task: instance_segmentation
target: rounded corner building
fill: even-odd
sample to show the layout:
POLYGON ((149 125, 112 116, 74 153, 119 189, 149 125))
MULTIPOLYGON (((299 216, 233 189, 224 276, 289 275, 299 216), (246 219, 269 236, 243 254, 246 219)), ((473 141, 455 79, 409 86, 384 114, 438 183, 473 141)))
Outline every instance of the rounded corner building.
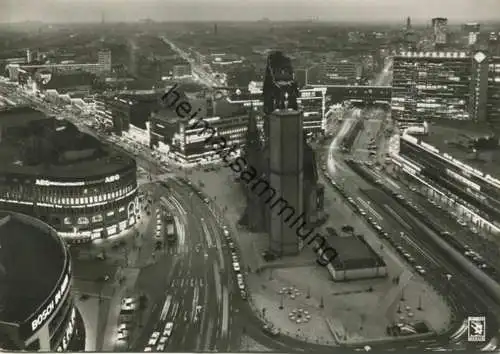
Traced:
POLYGON ((82 243, 114 235, 135 225, 140 210, 135 160, 127 155, 100 141, 91 135, 80 132, 72 123, 54 118, 28 107, 16 107, 0 112, 0 208, 33 216, 55 228, 61 237, 71 243, 82 243))
POLYGON ((0 350, 12 351, 16 350, 29 351, 74 351, 83 349, 84 328, 82 319, 74 304, 71 291, 72 281, 71 258, 66 244, 53 228, 37 219, 26 215, 0 210, 0 350))

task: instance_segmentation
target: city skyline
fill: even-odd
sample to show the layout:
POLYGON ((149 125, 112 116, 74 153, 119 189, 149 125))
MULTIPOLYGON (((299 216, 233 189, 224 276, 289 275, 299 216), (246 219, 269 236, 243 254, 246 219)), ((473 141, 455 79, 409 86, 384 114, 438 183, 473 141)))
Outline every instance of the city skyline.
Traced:
POLYGON ((255 0, 240 2, 229 0, 216 0, 208 2, 207 0, 164 1, 156 0, 131 1, 119 0, 87 0, 47 0, 43 1, 25 0, 8 0, 0 17, 0 22, 4 23, 30 21, 55 22, 100 22, 103 14, 108 22, 131 22, 146 18, 158 21, 251 21, 267 18, 277 21, 304 20, 313 18, 324 21, 347 22, 403 22, 409 15, 414 23, 427 23, 433 17, 448 17, 451 23, 457 23, 473 21, 492 21, 498 18, 497 14, 500 10, 500 1, 484 0, 479 7, 477 2, 466 0, 442 0, 437 4, 430 0, 407 0, 403 1, 391 0, 378 1, 370 0, 287 0, 274 0, 270 2, 255 0))

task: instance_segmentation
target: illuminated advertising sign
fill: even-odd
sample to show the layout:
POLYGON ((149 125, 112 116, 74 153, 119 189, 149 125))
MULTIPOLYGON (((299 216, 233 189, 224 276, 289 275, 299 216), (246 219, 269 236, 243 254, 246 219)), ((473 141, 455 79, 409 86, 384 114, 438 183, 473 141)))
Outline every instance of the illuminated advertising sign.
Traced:
POLYGON ((57 349, 58 352, 63 352, 67 350, 70 341, 73 335, 75 325, 76 317, 76 311, 74 307, 73 307, 71 311, 70 319, 66 328, 62 341, 60 345, 57 349))
POLYGON ((32 315, 29 318, 22 327, 22 332, 28 337, 32 335, 36 331, 44 325, 54 312, 57 308, 57 307, 66 296, 70 289, 71 275, 70 261, 67 262, 66 270, 63 275, 62 279, 57 286, 55 291, 53 291, 48 300, 32 315))
POLYGON ((35 184, 39 186, 56 186, 67 187, 82 186, 95 184, 102 183, 109 183, 114 182, 120 180, 120 174, 114 174, 116 175, 109 176, 102 179, 89 181, 66 182, 54 181, 49 180, 45 179, 36 179, 35 184))

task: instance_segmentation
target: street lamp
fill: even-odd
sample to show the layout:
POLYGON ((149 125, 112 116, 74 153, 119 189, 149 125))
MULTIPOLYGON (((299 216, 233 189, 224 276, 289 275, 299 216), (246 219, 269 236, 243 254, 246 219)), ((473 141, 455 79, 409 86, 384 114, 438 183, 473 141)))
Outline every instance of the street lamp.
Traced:
POLYGON ((280 304, 279 309, 282 310, 284 309, 284 304, 283 306, 284 298, 284 294, 281 294, 280 300, 280 304))

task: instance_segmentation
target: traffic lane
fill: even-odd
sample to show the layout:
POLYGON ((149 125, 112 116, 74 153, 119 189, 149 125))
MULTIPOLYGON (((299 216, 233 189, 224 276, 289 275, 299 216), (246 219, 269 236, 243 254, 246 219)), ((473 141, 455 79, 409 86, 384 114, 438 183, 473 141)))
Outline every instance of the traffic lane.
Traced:
MULTIPOLYGON (((368 190, 361 190, 360 197, 364 200, 371 202, 370 205, 382 219, 378 219, 373 216, 383 229, 390 234, 391 238, 396 241, 396 245, 400 245, 416 260, 416 264, 420 265, 427 271, 423 278, 442 294, 446 295, 453 309, 461 315, 466 316, 469 310, 462 305, 464 299, 460 299, 454 292, 449 292, 451 290, 446 282, 447 278, 442 268, 437 260, 416 243, 412 241, 417 231, 404 221, 404 216, 400 216, 399 213, 390 206, 376 195, 375 196, 368 190), (410 236, 410 239, 400 236, 401 231, 410 236)), ((397 258, 403 263, 407 264, 408 268, 412 268, 404 258, 400 256, 389 242, 384 241, 392 251, 397 258)), ((413 269, 412 272, 417 277, 421 276, 413 269)), ((367 213, 372 215, 368 209, 367 213)))
MULTIPOLYGON (((239 292, 235 286, 235 274, 232 268, 230 250, 222 240, 220 245, 224 244, 223 249, 228 252, 223 252, 225 269, 221 274, 221 285, 227 285, 230 293, 230 301, 229 301, 233 327, 240 326, 240 334, 244 330, 249 334, 255 334, 255 336, 261 343, 263 339, 266 346, 283 351, 287 351, 293 348, 282 344, 277 345, 273 344, 274 340, 266 335, 262 331, 262 323, 255 315, 247 302, 241 299, 239 292), (250 319, 254 319, 253 325, 250 319), (222 277, 226 280, 224 283, 222 277)), ((179 181, 175 181, 172 185, 176 185, 175 192, 182 193, 184 198, 192 198, 193 204, 192 212, 206 221, 207 226, 213 235, 218 238, 222 238, 222 234, 219 226, 216 221, 214 216, 207 206, 197 195, 193 195, 191 188, 179 181)), ((222 340, 222 346, 229 346, 230 342, 235 342, 238 334, 234 333, 232 336, 228 334, 229 341, 222 340)), ((215 248, 207 249, 210 256, 214 258, 214 262, 219 257, 215 248)), ((220 334, 218 331, 214 331, 211 338, 212 343, 216 342, 221 343, 219 339, 220 334)), ((220 351, 224 348, 216 348, 220 351)), ((203 247, 207 247, 206 243, 203 247)))
POLYGON ((452 275, 450 283, 450 292, 454 292, 454 296, 460 299, 462 305, 469 311, 469 315, 483 315, 487 316, 487 322, 490 323, 489 328, 490 335, 496 331, 497 325, 497 317, 500 313, 500 308, 493 299, 487 295, 476 280, 462 275, 462 271, 446 258, 450 257, 431 242, 428 236, 420 237, 431 232, 418 222, 392 198, 388 196, 382 191, 375 189, 370 189, 367 194, 376 199, 377 203, 387 204, 393 209, 397 210, 402 219, 411 226, 415 233, 413 240, 427 255, 432 254, 432 257, 436 259, 446 272, 452 275))
POLYGON ((213 295, 221 292, 221 281, 216 281, 211 266, 219 260, 217 248, 209 247, 209 239, 212 240, 216 231, 220 229, 216 224, 213 216, 205 204, 199 197, 193 196, 191 191, 188 186, 180 185, 173 183, 170 190, 175 194, 177 200, 185 205, 189 205, 190 207, 188 215, 191 244, 191 251, 198 245, 201 246, 199 252, 189 252, 196 255, 196 261, 201 267, 200 271, 208 271, 207 275, 213 285, 213 290, 207 299, 206 308, 211 312, 209 316, 205 316, 205 321, 202 320, 202 326, 207 327, 210 334, 204 345, 210 347, 218 340, 218 329, 221 315, 220 304, 220 300, 213 295), (202 223, 205 223, 207 230, 203 230, 202 223), (204 235, 207 231, 211 235, 204 235), (196 238, 191 237, 196 234, 196 238))
POLYGON ((161 310, 166 298, 166 294, 170 283, 170 278, 179 266, 176 259, 164 257, 157 262, 145 268, 141 269, 136 284, 136 288, 146 295, 150 305, 149 307, 150 311, 146 314, 147 318, 136 343, 134 343, 133 348, 138 351, 142 351, 146 347, 150 336, 157 328, 161 310))
MULTIPOLYGON (((234 312, 233 299, 240 294, 236 290, 233 280, 235 276, 231 263, 230 253, 225 254, 224 250, 228 247, 223 247, 222 230, 215 217, 206 204, 197 196, 193 196, 193 209, 192 207, 193 214, 199 216, 204 224, 207 241, 203 246, 205 250, 213 261, 217 264, 220 271, 220 284, 216 286, 221 286, 223 293, 227 288, 228 298, 227 303, 217 304, 223 306, 221 316, 225 311, 228 317, 227 323, 220 323, 221 331, 214 331, 211 338, 211 342, 217 343, 217 350, 227 351, 230 343, 232 315, 234 312), (225 327, 224 331, 221 326, 225 327)), ((189 193, 185 189, 183 193, 189 193)))

